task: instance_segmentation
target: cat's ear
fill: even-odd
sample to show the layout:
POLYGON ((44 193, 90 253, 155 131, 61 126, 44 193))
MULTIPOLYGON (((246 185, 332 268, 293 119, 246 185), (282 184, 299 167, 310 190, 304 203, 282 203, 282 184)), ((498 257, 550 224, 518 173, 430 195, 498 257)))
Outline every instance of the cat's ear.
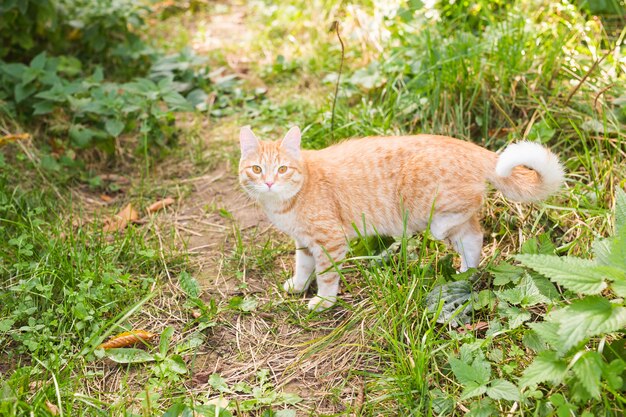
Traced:
POLYGON ((242 158, 250 154, 258 151, 260 145, 259 141, 256 137, 252 131, 249 126, 243 126, 240 131, 240 142, 241 152, 242 158))
POLYGON ((281 142, 280 147, 294 158, 300 158, 300 154, 301 134, 300 130, 297 126, 293 126, 288 132, 281 142))

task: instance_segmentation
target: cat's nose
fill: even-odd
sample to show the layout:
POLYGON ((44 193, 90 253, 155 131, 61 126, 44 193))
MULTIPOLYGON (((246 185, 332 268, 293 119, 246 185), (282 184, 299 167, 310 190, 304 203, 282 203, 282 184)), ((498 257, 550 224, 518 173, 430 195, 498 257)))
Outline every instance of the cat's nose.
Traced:
POLYGON ((271 188, 274 183, 275 182, 267 181, 264 183, 269 187, 267 188, 271 188))

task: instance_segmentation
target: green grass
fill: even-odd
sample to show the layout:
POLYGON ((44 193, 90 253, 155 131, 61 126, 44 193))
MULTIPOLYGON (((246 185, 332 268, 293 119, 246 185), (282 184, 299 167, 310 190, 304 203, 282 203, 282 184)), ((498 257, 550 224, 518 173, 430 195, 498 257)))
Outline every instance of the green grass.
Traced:
MULTIPOLYGON (((220 48, 207 52, 210 68, 240 75, 211 83, 215 101, 207 112, 178 122, 184 127, 174 148, 158 157, 139 155, 115 168, 133 179, 122 198, 142 205, 172 192, 194 201, 196 190, 187 179, 219 171, 232 176, 238 159, 234 141, 238 126, 249 124, 265 139, 276 139, 293 124, 303 128, 305 148, 322 148, 338 140, 355 136, 425 133, 452 135, 497 150, 518 139, 540 141, 554 150, 565 163, 568 174, 563 192, 544 203, 520 206, 493 195, 484 208, 485 244, 484 259, 468 299, 470 323, 485 325, 464 330, 442 319, 446 305, 429 309, 429 292, 468 278, 454 273, 455 260, 445 246, 424 236, 398 238, 399 248, 382 263, 373 251, 361 251, 343 265, 343 301, 332 312, 309 314, 304 299, 283 294, 280 285, 291 274, 291 243, 275 232, 241 228, 231 207, 207 201, 204 215, 224 225, 223 239, 203 292, 183 271, 203 275, 202 255, 187 254, 173 224, 136 225, 113 237, 101 232, 101 217, 81 200, 72 201, 70 190, 87 190, 89 196, 112 191, 97 184, 89 162, 66 175, 29 161, 45 160, 46 150, 9 145, 0 163, 0 311, 0 415, 45 415, 59 403, 65 415, 161 415, 171 407, 214 415, 217 398, 234 414, 260 416, 298 415, 425 416, 553 415, 618 416, 626 406, 625 394, 607 379, 611 371, 604 368, 597 395, 587 395, 576 353, 563 354, 571 371, 562 382, 523 387, 519 381, 527 367, 549 347, 532 328, 551 312, 576 302, 584 295, 556 285, 539 274, 516 266, 515 254, 552 254, 590 258, 594 239, 615 234, 612 214, 617 189, 625 187, 626 64, 623 59, 623 23, 614 11, 621 6, 614 0, 592 13, 609 13, 594 19, 586 2, 439 2, 431 9, 411 1, 389 9, 380 2, 346 2, 289 0, 278 5, 268 1, 242 2, 183 11, 154 24, 150 34, 162 48, 177 50, 199 38, 213 14, 244 11, 240 31, 254 34, 247 42, 225 36, 220 48), (95 346, 109 335, 142 325, 167 336, 169 326, 175 329, 171 340, 164 336, 163 348, 148 348, 154 360, 135 364, 113 364, 95 346), (334 19, 339 19, 347 51, 335 116, 335 132, 331 132, 331 103, 341 54, 337 38, 327 30, 334 19), (26 163, 28 174, 21 179, 10 174, 26 163), (293 371, 301 378, 283 382, 293 371), (217 354, 225 364, 208 360, 217 354), (291 395, 306 385, 299 398, 291 395), (251 368, 260 357, 268 361, 251 368)), ((598 352, 604 359, 624 333, 609 332, 581 341, 576 352, 598 352)), ((1 134, 20 128, 13 121, 3 122, 1 134)), ((618 307, 624 302, 612 293, 604 293, 618 307)), ((617 348, 614 359, 626 359, 617 348)))

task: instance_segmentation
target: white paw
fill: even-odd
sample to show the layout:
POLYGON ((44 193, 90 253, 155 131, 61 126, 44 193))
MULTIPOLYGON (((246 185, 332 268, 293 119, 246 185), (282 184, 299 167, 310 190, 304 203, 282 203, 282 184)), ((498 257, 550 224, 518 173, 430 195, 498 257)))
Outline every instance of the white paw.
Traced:
POLYGON ((310 301, 308 305, 309 310, 320 312, 330 308, 335 304, 337 297, 335 296, 325 296, 327 297, 314 296, 310 301))
POLYGON ((306 282, 302 283, 292 277, 293 278, 291 278, 284 282, 283 286, 284 290, 288 293, 301 293, 306 290, 308 286, 306 282))

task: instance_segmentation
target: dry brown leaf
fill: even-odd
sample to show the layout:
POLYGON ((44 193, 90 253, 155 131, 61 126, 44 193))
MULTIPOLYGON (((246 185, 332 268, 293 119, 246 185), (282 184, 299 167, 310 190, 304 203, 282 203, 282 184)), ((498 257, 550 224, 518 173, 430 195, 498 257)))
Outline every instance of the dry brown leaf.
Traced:
POLYGON ((148 213, 154 213, 161 210, 166 207, 175 203, 175 201, 172 197, 167 197, 166 199, 160 200, 156 202, 151 205, 146 209, 148 213))
POLYGON ((4 136, 0 136, 0 146, 2 146, 8 143, 20 140, 26 140, 31 138, 31 135, 27 133, 23 133, 19 134, 9 134, 4 136))
POLYGON ((108 203, 109 201, 110 203, 113 199, 114 198, 110 196, 105 194, 101 194, 100 197, 101 200, 108 203))
POLYGON ((140 343, 148 342, 155 337, 155 334, 144 330, 131 330, 133 331, 124 332, 117 335, 111 338, 106 342, 98 346, 98 348, 106 349, 128 347, 140 343))
POLYGON ((483 321, 480 321, 472 324, 467 324, 462 327, 459 328, 458 331, 460 333, 482 330, 490 328, 488 323, 483 321))
POLYGON ((139 213, 133 208, 131 203, 130 203, 122 209, 119 213, 112 218, 108 220, 106 225, 102 228, 106 232, 113 232, 117 231, 122 230, 127 226, 129 222, 137 221, 139 218, 139 213))
POLYGON ((59 411, 58 406, 54 404, 48 400, 46 400, 45 403, 45 405, 49 412, 54 416, 55 416, 59 415, 59 411))
POLYGON ((120 184, 129 184, 130 180, 127 178, 117 174, 103 174, 98 176, 104 181, 114 182, 120 184))

